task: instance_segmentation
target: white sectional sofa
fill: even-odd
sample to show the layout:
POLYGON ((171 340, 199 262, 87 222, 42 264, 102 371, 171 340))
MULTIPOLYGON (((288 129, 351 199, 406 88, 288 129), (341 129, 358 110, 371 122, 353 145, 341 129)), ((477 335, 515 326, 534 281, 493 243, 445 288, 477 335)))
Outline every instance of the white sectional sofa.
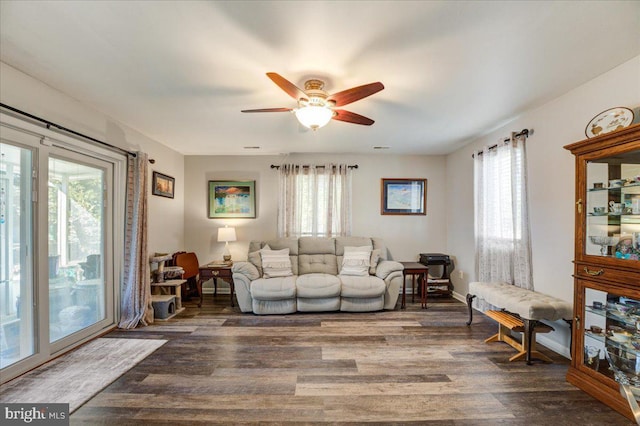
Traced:
POLYGON ((364 237, 346 237, 326 238, 302 237, 293 239, 280 239, 250 243, 248 261, 234 263, 232 270, 238 304, 242 312, 252 312, 256 314, 285 314, 299 312, 344 311, 361 312, 394 309, 403 280, 402 264, 388 259, 387 249, 380 239, 364 237), (368 247, 370 255, 365 261, 364 253, 368 247), (285 254, 289 258, 290 266, 286 259, 285 254), (345 259, 345 248, 348 253, 345 259))

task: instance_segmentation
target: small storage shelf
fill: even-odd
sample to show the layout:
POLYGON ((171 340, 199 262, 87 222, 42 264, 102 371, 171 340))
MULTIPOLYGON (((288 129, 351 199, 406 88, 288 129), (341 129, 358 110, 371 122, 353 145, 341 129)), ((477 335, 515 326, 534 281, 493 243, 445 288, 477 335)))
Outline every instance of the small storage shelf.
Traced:
POLYGON ((431 296, 436 296, 451 297, 453 288, 450 278, 450 275, 452 263, 450 258, 448 255, 440 253, 420 253, 420 263, 430 267, 429 272, 429 276, 427 280, 427 293, 431 296), (442 272, 439 278, 432 275, 434 268, 430 268, 433 266, 442 266, 442 272))

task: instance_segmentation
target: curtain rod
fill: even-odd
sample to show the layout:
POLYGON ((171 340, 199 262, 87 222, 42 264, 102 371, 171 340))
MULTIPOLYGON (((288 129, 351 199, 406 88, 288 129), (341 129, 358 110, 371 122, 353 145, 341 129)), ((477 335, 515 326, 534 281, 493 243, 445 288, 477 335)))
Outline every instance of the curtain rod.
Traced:
MULTIPOLYGON (((39 117, 2 103, 0 103, 0 107, 4 108, 13 112, 37 121, 44 124, 47 129, 51 130, 52 126, 56 130, 62 131, 91 141, 107 147, 112 150, 115 150, 121 153, 136 157, 136 153, 128 151, 119 147, 72 130, 39 117)), ((150 159, 149 162, 153 164, 156 160, 150 159)))
MULTIPOLYGON (((358 165, 357 164, 355 165, 348 165, 347 167, 350 169, 358 169, 358 165)), ((273 165, 273 164, 269 167, 272 169, 278 169, 282 166, 278 165, 273 165)), ((296 165, 296 167, 308 168, 311 166, 309 165, 301 165, 303 166, 296 165)), ((317 165, 316 168, 325 168, 325 166, 323 165, 317 165)), ((334 164, 333 168, 337 167, 334 164)))
MULTIPOLYGON (((520 132, 513 135, 514 139, 515 138, 523 136, 527 138, 534 133, 534 129, 524 129, 520 132)), ((498 147, 498 143, 489 147, 488 150, 490 150, 494 149, 498 147)), ((511 138, 504 138, 502 142, 507 143, 511 141, 511 138)), ((484 151, 480 151, 479 150, 478 155, 482 155, 484 151)), ((475 158, 475 154, 472 154, 472 158, 475 158)))

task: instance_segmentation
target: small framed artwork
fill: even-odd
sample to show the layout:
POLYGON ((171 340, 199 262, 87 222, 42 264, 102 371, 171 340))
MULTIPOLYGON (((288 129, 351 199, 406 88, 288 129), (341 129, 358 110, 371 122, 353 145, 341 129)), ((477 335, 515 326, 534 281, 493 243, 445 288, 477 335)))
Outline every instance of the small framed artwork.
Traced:
POLYGON ((381 183, 381 215, 426 215, 426 207, 427 179, 393 178, 382 178, 381 183))
POLYGON ((174 192, 175 178, 169 176, 158 172, 154 171, 152 177, 152 194, 155 195, 170 198, 174 198, 174 192))
POLYGON ((256 218, 255 197, 255 181, 208 181, 208 218, 256 218))

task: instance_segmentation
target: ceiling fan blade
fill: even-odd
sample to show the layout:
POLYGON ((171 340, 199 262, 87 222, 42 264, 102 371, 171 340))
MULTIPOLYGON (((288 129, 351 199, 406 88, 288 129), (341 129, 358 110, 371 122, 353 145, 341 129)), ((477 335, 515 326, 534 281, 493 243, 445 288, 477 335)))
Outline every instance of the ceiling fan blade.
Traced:
POLYGON ((373 120, 358 114, 349 111, 343 110, 334 110, 335 114, 332 118, 334 120, 342 121, 351 123, 355 124, 366 125, 371 125, 375 122, 373 120))
POLYGON ((308 98, 305 92, 300 89, 292 83, 283 77, 276 73, 270 72, 266 74, 272 81, 293 98, 297 101, 301 99, 307 100, 308 98))
POLYGON ((241 110, 241 112, 245 113, 266 112, 285 112, 292 111, 292 109, 290 108, 267 108, 263 109, 259 109, 241 110))
POLYGON ((330 101, 334 101, 336 106, 343 106, 372 95, 384 89, 384 85, 380 82, 376 82, 356 87, 330 95, 328 99, 330 101))

